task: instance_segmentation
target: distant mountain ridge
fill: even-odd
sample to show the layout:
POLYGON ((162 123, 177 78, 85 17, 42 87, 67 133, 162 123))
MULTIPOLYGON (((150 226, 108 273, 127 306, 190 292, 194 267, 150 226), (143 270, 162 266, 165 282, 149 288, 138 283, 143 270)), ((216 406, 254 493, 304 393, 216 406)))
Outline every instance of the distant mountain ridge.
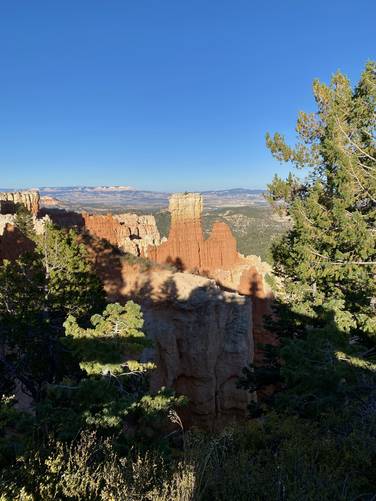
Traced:
MULTIPOLYGON (((52 197, 60 202, 63 207, 79 211, 98 212, 117 212, 133 210, 162 209, 168 207, 168 199, 172 192, 166 191, 138 190, 130 186, 68 186, 64 187, 38 187, 41 197, 52 197)), ((264 190, 258 189, 236 188, 231 189, 213 190, 204 190, 200 192, 204 197, 205 208, 233 207, 238 206, 261 205, 265 205, 264 190)), ((1 190, 4 191, 18 191, 16 190, 1 190)))

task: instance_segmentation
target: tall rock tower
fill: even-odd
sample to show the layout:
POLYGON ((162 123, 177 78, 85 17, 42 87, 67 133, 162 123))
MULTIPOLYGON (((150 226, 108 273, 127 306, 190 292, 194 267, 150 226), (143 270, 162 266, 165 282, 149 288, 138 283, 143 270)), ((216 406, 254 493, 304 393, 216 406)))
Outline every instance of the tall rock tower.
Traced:
POLYGON ((202 255, 201 257, 204 242, 204 238, 201 223, 201 217, 203 206, 203 200, 201 195, 197 193, 178 193, 172 195, 169 200, 169 209, 171 216, 171 223, 168 240, 157 247, 149 247, 148 252, 148 257, 154 261, 172 263, 178 268, 183 269, 192 269, 201 267, 202 255))
POLYGON ((148 258, 161 263, 168 262, 175 264, 178 268, 186 270, 197 270, 201 272, 211 272, 217 269, 229 268, 240 262, 240 257, 237 251, 235 239, 229 227, 223 222, 216 222, 213 226, 210 237, 206 240, 204 238, 201 221, 203 206, 203 200, 202 195, 195 193, 178 193, 171 196, 169 200, 169 210, 171 214, 171 225, 168 240, 159 246, 148 249, 148 258))

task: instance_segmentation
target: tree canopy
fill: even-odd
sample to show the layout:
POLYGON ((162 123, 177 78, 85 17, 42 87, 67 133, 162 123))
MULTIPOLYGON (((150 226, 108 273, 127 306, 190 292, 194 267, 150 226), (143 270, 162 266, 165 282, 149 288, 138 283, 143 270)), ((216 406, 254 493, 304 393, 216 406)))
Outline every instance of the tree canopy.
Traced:
POLYGON ((296 127, 298 142, 294 147, 288 146, 281 134, 267 135, 267 146, 278 160, 288 162, 298 169, 302 169, 304 180, 291 173, 285 181, 276 176, 269 186, 268 198, 279 211, 283 211, 291 219, 292 228, 272 249, 277 274, 282 279, 287 301, 291 310, 310 318, 310 323, 314 324, 331 316, 335 325, 339 330, 376 341, 376 312, 375 308, 376 288, 376 112, 376 63, 370 62, 366 66, 358 84, 353 88, 347 78, 338 71, 333 77, 329 86, 316 80, 312 87, 318 111, 311 113, 300 112, 296 127))

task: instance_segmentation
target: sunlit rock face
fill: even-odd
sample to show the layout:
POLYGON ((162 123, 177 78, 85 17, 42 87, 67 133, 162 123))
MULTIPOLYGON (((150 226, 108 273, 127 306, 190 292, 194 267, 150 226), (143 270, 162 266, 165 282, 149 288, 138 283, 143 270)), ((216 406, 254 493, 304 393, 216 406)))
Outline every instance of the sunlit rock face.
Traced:
POLYGON ((201 272, 212 272, 218 269, 229 269, 247 262, 247 258, 238 253, 236 240, 227 224, 223 222, 215 222, 208 239, 204 239, 201 221, 203 206, 203 200, 202 195, 194 193, 175 194, 170 197, 169 208, 171 215, 171 224, 168 239, 160 245, 148 250, 148 257, 159 263, 168 262, 179 264, 182 269, 187 270, 195 269, 201 272))
MULTIPOLYGON (((253 333, 256 344, 275 341, 274 337, 264 329, 264 316, 271 313, 271 306, 272 294, 265 281, 265 276, 270 270, 270 266, 256 256, 243 256, 237 250, 237 243, 228 225, 222 222, 215 222, 208 239, 204 239, 201 221, 203 206, 203 200, 200 194, 190 193, 192 194, 175 194, 170 197, 169 210, 171 214, 171 227, 167 241, 158 246, 148 249, 148 256, 157 263, 172 263, 180 270, 192 271, 209 277, 225 288, 252 298, 253 326, 253 333)), ((262 351, 256 350, 255 362, 262 361, 262 351)))
POLYGON ((82 215, 83 220, 82 223, 84 229, 89 233, 96 237, 107 240, 113 245, 118 247, 122 250, 138 256, 146 256, 149 246, 159 245, 160 241, 160 236, 154 216, 150 215, 125 214, 115 215, 92 215, 84 212, 82 215))
POLYGON ((240 262, 240 256, 237 251, 237 245, 236 240, 227 224, 223 222, 215 222, 209 237, 205 242, 203 253, 202 266, 204 270, 212 271, 216 269, 222 269, 231 268, 240 262))
POLYGON ((35 191, 22 191, 18 192, 0 192, 0 214, 14 213, 17 205, 20 204, 24 205, 33 215, 37 216, 40 206, 40 197, 39 192, 35 191))
POLYGON ((200 268, 204 240, 201 222, 201 217, 203 205, 202 196, 194 193, 188 194, 175 194, 170 197, 169 204, 169 210, 171 214, 171 222, 168 240, 159 246, 148 249, 148 257, 153 260, 160 263, 166 262, 175 264, 177 268, 188 269, 200 268))
POLYGON ((230 229, 225 223, 219 222, 214 224, 210 237, 205 241, 202 228, 201 219, 203 207, 203 200, 202 195, 194 193, 175 194, 170 197, 169 208, 171 215, 171 223, 169 235, 167 241, 158 246, 148 250, 148 256, 156 262, 169 262, 176 265, 179 269, 191 270, 195 269, 201 272, 207 272, 219 268, 229 267, 239 262, 239 256, 236 247, 236 241, 232 234, 230 229))

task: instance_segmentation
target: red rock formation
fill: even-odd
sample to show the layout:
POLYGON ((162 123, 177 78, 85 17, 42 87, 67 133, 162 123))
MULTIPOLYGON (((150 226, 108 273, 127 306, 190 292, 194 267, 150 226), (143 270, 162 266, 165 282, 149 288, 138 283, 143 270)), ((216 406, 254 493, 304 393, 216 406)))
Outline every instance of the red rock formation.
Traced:
MULTIPOLYGON (((171 225, 168 240, 158 247, 149 248, 148 255, 151 259, 159 263, 169 262, 176 264, 178 268, 188 270, 195 270, 212 278, 224 287, 252 297, 253 323, 253 332, 256 343, 276 343, 275 337, 264 329, 264 316, 271 314, 271 307, 272 295, 265 282, 264 277, 266 272, 270 271, 270 266, 263 262, 255 256, 245 257, 238 253, 236 241, 228 225, 222 222, 215 222, 208 240, 204 239, 201 223, 202 201, 202 196, 198 194, 175 194, 170 199, 171 225)), ((262 363, 262 350, 256 350, 255 361, 262 363)))
POLYGON ((196 194, 179 194, 170 196, 169 210, 171 214, 171 222, 168 240, 157 247, 149 247, 147 252, 149 258, 156 262, 163 263, 163 262, 176 264, 178 269, 186 269, 201 268, 201 259, 204 240, 201 224, 202 201, 202 197, 196 194))
POLYGON ((131 264, 120 255, 97 239, 91 238, 86 242, 87 235, 82 235, 82 240, 86 244, 96 269, 104 284, 110 300, 124 302, 131 298, 141 304, 145 322, 145 333, 154 341, 153 348, 148 348, 143 355, 143 360, 154 360, 157 366, 152 376, 152 390, 156 391, 164 386, 188 397, 189 403, 178 412, 185 426, 193 425, 209 429, 216 428, 248 416, 248 404, 255 398, 249 393, 236 387, 243 368, 253 362, 254 349, 253 344, 251 299, 236 293, 224 291, 212 280, 185 272, 173 272, 170 268, 155 264, 149 269, 143 271, 137 264, 131 264))
POLYGON ((104 249, 93 249, 98 272, 106 284, 106 289, 112 299, 123 302, 130 298, 141 304, 145 322, 145 333, 154 341, 152 349, 148 348, 143 355, 144 360, 153 359, 157 366, 152 376, 152 390, 156 391, 164 386, 188 397, 188 405, 178 411, 186 426, 194 425, 210 429, 224 425, 236 419, 245 419, 248 414, 248 406, 253 397, 250 393, 237 388, 236 383, 242 373, 242 369, 253 362, 252 312, 249 298, 236 293, 224 291, 212 280, 192 274, 175 272, 157 265, 146 271, 141 271, 137 265, 115 262, 120 257, 113 254, 110 268, 106 266, 111 258, 104 249))
POLYGON ((236 241, 232 234, 230 229, 225 223, 219 222, 215 223, 210 237, 205 241, 201 223, 201 217, 203 205, 202 196, 198 194, 175 194, 170 197, 169 209, 171 214, 171 225, 168 240, 157 247, 148 249, 148 258, 160 263, 166 262, 177 263, 180 268, 188 270, 196 269, 202 272, 209 272, 219 268, 228 268, 242 261, 236 249, 236 241))
POLYGON ((91 215, 87 213, 83 213, 82 216, 85 230, 99 238, 104 239, 111 243, 113 245, 118 245, 120 238, 119 231, 120 233, 121 228, 119 224, 112 215, 91 215))
POLYGON ((90 234, 99 238, 104 239, 125 251, 137 256, 146 255, 147 249, 150 245, 158 245, 160 242, 160 236, 156 224, 154 216, 146 215, 139 216, 135 214, 107 215, 91 215, 87 213, 82 213, 84 229, 90 234))
MULTIPOLYGON (((251 263, 255 266, 258 258, 246 258, 238 253, 236 240, 227 224, 223 222, 215 222, 208 240, 204 239, 201 223, 201 215, 203 206, 201 194, 175 194, 170 197, 169 209, 171 214, 171 225, 168 240, 156 247, 148 248, 148 256, 157 263, 172 262, 180 262, 183 268, 187 270, 195 269, 201 272, 214 273, 218 270, 234 270, 238 266, 249 268, 251 263)), ((266 269, 267 265, 258 259, 259 263, 266 269)), ((234 288, 238 288, 241 273, 234 288)), ((244 290, 244 282, 242 286, 244 290)), ((232 281, 234 276, 233 272, 232 281)))
POLYGON ((240 256, 237 251, 237 247, 236 240, 227 224, 223 222, 215 222, 208 240, 205 241, 204 250, 204 257, 202 261, 202 268, 207 269, 209 272, 219 268, 224 269, 228 269, 241 262, 240 256))

